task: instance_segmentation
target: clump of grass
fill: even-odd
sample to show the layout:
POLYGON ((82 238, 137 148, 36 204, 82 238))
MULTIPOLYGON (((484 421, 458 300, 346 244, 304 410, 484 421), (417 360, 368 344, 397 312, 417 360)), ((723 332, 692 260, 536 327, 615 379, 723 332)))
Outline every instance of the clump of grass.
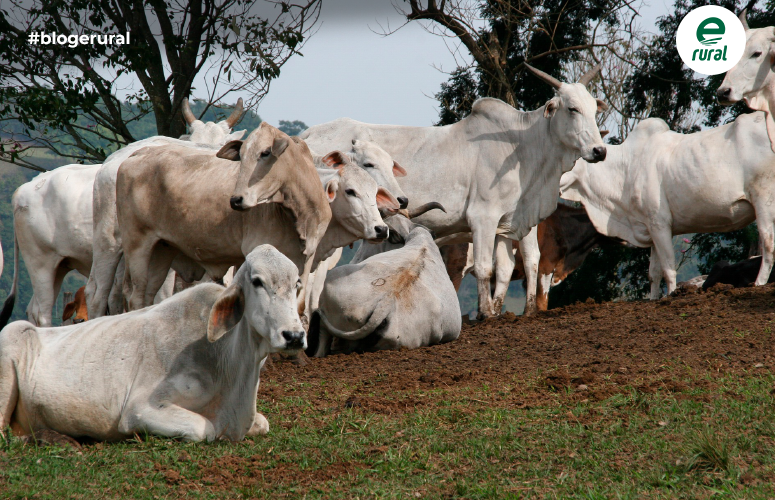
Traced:
POLYGON ((711 429, 707 428, 704 430, 697 432, 693 438, 693 442, 689 448, 689 458, 686 464, 686 471, 728 472, 730 467, 730 448, 726 441, 717 436, 711 429))

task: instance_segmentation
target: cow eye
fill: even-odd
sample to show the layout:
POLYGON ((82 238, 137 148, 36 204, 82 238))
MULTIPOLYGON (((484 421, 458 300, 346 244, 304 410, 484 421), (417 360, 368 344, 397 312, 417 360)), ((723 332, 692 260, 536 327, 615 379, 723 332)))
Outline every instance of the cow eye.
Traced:
POLYGON ((263 287, 263 283, 261 279, 257 278, 253 278, 252 283, 253 286, 257 288, 259 288, 263 287))
POLYGON ((370 163, 366 163, 365 165, 364 163, 364 168, 374 168, 374 164, 370 163))
POLYGON ((574 107, 570 108, 569 107, 569 112, 574 113, 578 113, 580 112, 579 109, 578 109, 574 107))
POLYGON ((761 51, 757 51, 753 53, 751 57, 753 58, 757 58, 762 55, 762 53, 761 51))
POLYGON ((267 148, 267 149, 261 152, 260 155, 261 159, 266 158, 271 154, 271 148, 267 148))
POLYGON ((356 197, 356 192, 352 189, 346 189, 345 193, 350 196, 356 197))

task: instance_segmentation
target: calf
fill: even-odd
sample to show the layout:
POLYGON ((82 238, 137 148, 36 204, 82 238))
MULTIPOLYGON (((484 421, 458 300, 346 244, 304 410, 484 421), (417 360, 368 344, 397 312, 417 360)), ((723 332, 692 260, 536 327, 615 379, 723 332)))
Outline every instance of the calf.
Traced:
POLYGON ((319 308, 311 317, 309 355, 322 356, 336 352, 357 352, 419 347, 452 341, 458 337, 461 329, 461 314, 454 287, 447 276, 442 258, 431 234, 424 228, 413 224, 402 216, 392 216, 386 221, 390 228, 389 241, 374 245, 363 244, 351 263, 329 271, 320 299, 319 308))
MULTIPOLYGON (((761 266, 762 260, 762 256, 758 256, 731 265, 728 261, 719 261, 715 263, 702 286, 705 291, 709 288, 718 283, 730 284, 736 287, 743 287, 755 282, 761 266)), ((768 279, 767 283, 775 282, 775 272, 771 272, 768 279)))
POLYGON ((194 441, 224 439, 237 441, 247 436, 268 433, 268 421, 255 410, 260 370, 271 352, 295 352, 306 347, 305 334, 296 310, 296 293, 300 278, 296 266, 270 245, 262 245, 251 252, 228 288, 210 282, 188 289, 155 306, 121 315, 101 318, 61 328, 39 328, 25 321, 14 322, 0 332, 0 429, 10 425, 15 434, 24 435, 48 429, 70 436, 109 440, 125 439, 140 432, 194 441))

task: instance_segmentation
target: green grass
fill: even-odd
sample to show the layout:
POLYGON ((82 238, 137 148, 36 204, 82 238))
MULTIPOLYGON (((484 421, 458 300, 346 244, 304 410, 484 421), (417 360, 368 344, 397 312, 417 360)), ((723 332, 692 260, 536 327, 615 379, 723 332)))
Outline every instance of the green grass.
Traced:
MULTIPOLYGON (((0 440, 0 498, 262 498, 267 497, 310 498, 703 498, 718 495, 724 498, 773 498, 775 423, 772 418, 774 377, 766 375, 721 378, 711 393, 697 388, 678 394, 666 393, 644 394, 633 389, 600 402, 572 402, 570 398, 548 399, 544 406, 525 409, 492 407, 460 395, 444 399, 444 391, 436 391, 437 403, 417 411, 395 416, 368 413, 357 408, 318 409, 295 397, 259 406, 272 425, 269 436, 236 443, 189 444, 149 436, 121 443, 85 445, 79 452, 69 447, 24 445, 18 438, 0 440)), ((337 389, 330 383, 325 390, 337 389)))

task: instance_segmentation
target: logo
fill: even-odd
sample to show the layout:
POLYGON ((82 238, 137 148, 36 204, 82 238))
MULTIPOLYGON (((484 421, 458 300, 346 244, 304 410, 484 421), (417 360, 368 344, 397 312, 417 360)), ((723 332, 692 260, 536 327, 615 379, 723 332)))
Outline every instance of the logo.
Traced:
POLYGON ((733 67, 740 59, 744 51, 746 39, 745 30, 742 24, 734 13, 722 7, 716 6, 703 6, 689 12, 682 20, 677 31, 676 38, 677 49, 682 60, 688 67, 698 73, 705 75, 714 75, 724 73, 733 67))

